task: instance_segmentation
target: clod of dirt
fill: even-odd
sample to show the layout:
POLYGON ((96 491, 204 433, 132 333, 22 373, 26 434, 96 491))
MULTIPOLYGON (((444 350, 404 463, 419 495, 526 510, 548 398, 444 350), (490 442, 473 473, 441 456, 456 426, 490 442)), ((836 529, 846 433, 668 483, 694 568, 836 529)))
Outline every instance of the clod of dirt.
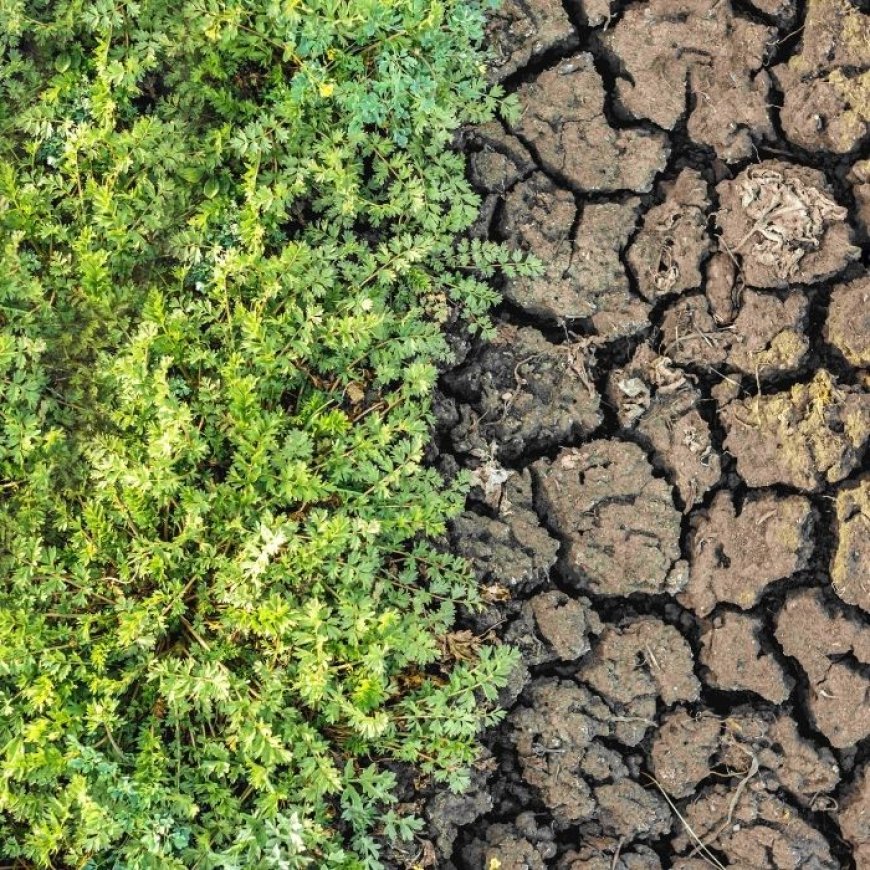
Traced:
POLYGON ((604 114, 605 89, 589 53, 581 53, 540 74, 535 80, 520 87, 517 94, 522 107, 522 116, 513 126, 513 131, 533 147, 544 169, 567 180, 572 186, 587 192, 608 192, 622 190, 645 192, 650 190, 656 174, 663 170, 670 149, 665 134, 610 127, 604 114))
POLYGON ((819 79, 810 73, 811 78, 790 63, 774 68, 773 75, 785 97, 780 115, 783 131, 790 141, 808 150, 825 150, 837 153, 847 153, 857 146, 870 130, 869 118, 855 106, 851 92, 855 84, 836 71, 828 75, 817 69, 815 75, 823 74, 819 79))
POLYGON ((784 484, 808 491, 818 491, 826 484, 836 483, 850 474, 860 463, 864 446, 870 436, 870 392, 838 384, 826 370, 819 370, 809 384, 797 384, 787 391, 735 400, 722 409, 721 416, 727 431, 724 446, 736 459, 738 471, 749 486, 756 487, 784 484))
POLYGON ((863 13, 847 0, 810 0, 803 28, 801 48, 787 63, 774 68, 773 72, 784 95, 784 103, 780 115, 784 133, 792 142, 810 150, 828 150, 843 154, 856 147, 870 131, 870 74, 860 72, 868 68, 868 47, 870 43, 870 16, 863 13))
POLYGON ((581 288, 571 273, 573 258, 573 233, 577 210, 573 195, 567 191, 557 187, 542 173, 536 172, 515 187, 507 194, 497 232, 514 248, 529 252, 545 264, 545 274, 534 278, 521 277, 505 280, 505 296, 533 315, 551 319, 571 317, 574 308, 581 309, 581 288))
POLYGON ((836 516, 837 544, 831 562, 830 569, 832 586, 842 600, 870 612, 870 475, 865 475, 862 479, 844 487, 838 492, 836 499, 836 516))
POLYGON ((745 393, 738 380, 723 375, 722 380, 712 386, 710 391, 711 397, 719 409, 724 407, 741 395, 745 393))
POLYGON ((662 725, 653 738, 650 755, 653 771, 660 787, 677 800, 696 794, 698 785, 715 771, 727 770, 736 787, 743 779, 757 787, 761 785, 774 792, 781 788, 787 789, 802 805, 809 806, 821 795, 832 792, 840 781, 840 770, 830 750, 818 748, 800 736, 795 721, 788 715, 779 716, 750 708, 739 708, 724 719, 708 714, 692 715, 682 707, 663 717, 662 725))
POLYGON ((455 449, 460 452, 485 451, 494 444, 500 458, 510 460, 530 451, 546 450, 579 435, 587 435, 601 423, 600 401, 586 369, 586 351, 578 343, 552 344, 535 328, 501 325, 493 339, 488 343, 462 367, 447 374, 444 381, 452 391, 471 405, 460 405, 460 422, 450 433, 455 449))
POLYGON ((654 301, 660 295, 681 293, 700 287, 702 280, 701 265, 713 247, 707 231, 707 213, 710 207, 706 183, 698 171, 686 168, 674 181, 662 183, 660 192, 664 197, 664 202, 650 209, 644 216, 641 228, 627 252, 626 259, 637 280, 640 293, 649 301, 654 301))
POLYGON ((859 67, 867 63, 867 46, 870 39, 870 17, 860 11, 856 4, 845 0, 809 0, 802 33, 801 52, 796 56, 797 66, 808 68, 859 67))
POLYGON ((856 775, 853 782, 840 802, 839 822, 843 836, 854 848, 855 867, 862 868, 870 866, 870 765, 865 765, 856 775))
POLYGON ((849 363, 857 367, 870 367, 870 276, 863 277, 834 287, 831 293, 829 310, 824 332, 826 340, 837 348, 849 363))
POLYGON ((781 870, 835 870, 839 867, 824 837, 802 819, 794 808, 779 798, 750 783, 739 792, 733 786, 717 785, 709 788, 697 799, 688 805, 683 813, 686 825, 672 843, 676 852, 694 850, 699 841, 725 855, 728 866, 770 868, 781 870))
POLYGON ((742 288, 737 267, 733 259, 725 253, 717 252, 712 255, 707 264, 706 277, 706 294, 712 314, 717 326, 725 326, 731 324, 739 312, 742 288))
POLYGON ((740 260, 746 285, 764 288, 785 288, 795 282, 812 283, 833 277, 860 256, 860 250, 851 244, 851 231, 847 222, 847 210, 835 202, 832 190, 821 171, 776 160, 768 160, 749 167, 732 180, 724 180, 716 187, 721 202, 716 218, 721 231, 720 243, 730 255, 740 260))
POLYGON ((584 836, 584 842, 576 850, 571 850, 564 855, 556 866, 556 870, 661 870, 661 863, 657 855, 648 847, 638 844, 628 848, 623 848, 623 839, 592 838, 584 836))
POLYGON ((528 603, 532 610, 540 634, 553 650, 557 658, 563 661, 578 659, 591 649, 590 637, 600 633, 602 626, 600 620, 588 600, 571 598, 559 591, 550 591, 535 596, 528 603))
POLYGON ((466 511, 453 521, 451 527, 451 540, 456 553, 470 560, 485 589, 530 590, 547 581, 550 567, 556 562, 559 544, 542 526, 532 504, 531 476, 527 470, 521 474, 511 474, 506 480, 500 496, 497 516, 493 518, 466 511))
POLYGON ((529 176, 536 168, 531 156, 519 140, 505 132, 500 123, 492 122, 474 129, 468 136, 469 145, 478 149, 469 154, 469 168, 472 183, 481 190, 488 193, 504 193, 520 180, 529 176))
POLYGON ((662 722, 653 739, 650 754, 653 773, 661 788, 674 798, 683 798, 692 795, 700 782, 709 776, 715 763, 713 759, 719 748, 722 725, 718 718, 710 714, 694 716, 681 707, 663 717, 662 722))
POLYGON ((808 567, 814 546, 813 531, 815 516, 812 506, 806 498, 798 496, 778 496, 769 492, 749 496, 738 513, 728 492, 718 492, 708 510, 699 512, 693 519, 689 540, 690 566, 689 583, 677 600, 703 617, 712 612, 718 602, 733 603, 744 609, 752 608, 765 593, 770 585, 808 567))
POLYGON ((547 866, 545 858, 534 844, 520 835, 512 826, 504 824, 494 824, 486 827, 483 838, 475 840, 461 851, 465 866, 489 870, 546 870, 547 866))
POLYGON ((863 231, 865 237, 870 237, 870 159, 855 162, 848 174, 847 178, 851 185, 854 198, 857 221, 863 231))
POLYGON ((671 813, 667 804, 660 795, 643 787, 637 782, 627 778, 622 778, 613 783, 603 785, 595 788, 594 793, 599 808, 598 817, 601 827, 606 834, 622 837, 629 841, 637 839, 657 839, 670 831, 672 823, 671 813))
POLYGON ((615 370, 608 381, 607 397, 625 428, 634 428, 652 448, 654 466, 664 470, 675 485, 687 513, 719 480, 721 475, 720 460, 712 445, 709 427, 697 410, 700 394, 679 371, 670 367, 666 357, 656 357, 648 346, 643 345, 626 368, 615 370))
POLYGON ((791 593, 777 617, 776 637, 786 654, 796 659, 806 673, 809 681, 807 704, 815 725, 836 748, 850 747, 870 734, 870 682, 865 668, 856 667, 854 662, 870 666, 870 626, 843 613, 833 613, 826 607, 820 589, 807 589, 791 593))
POLYGON ((652 468, 642 450, 634 444, 597 440, 576 449, 563 449, 554 460, 541 459, 533 467, 538 486, 537 506, 550 528, 564 542, 560 566, 564 575, 579 588, 603 595, 627 595, 636 592, 677 592, 685 581, 684 571, 675 564, 679 558, 680 518, 666 483, 654 477, 652 468))
POLYGON ((505 0, 491 13, 487 33, 487 45, 490 49, 490 78, 495 81, 501 81, 526 66, 532 59, 552 50, 566 50, 577 43, 576 34, 561 3, 557 0, 505 0))
POLYGON ((523 776, 527 783, 537 789, 558 824, 567 825, 590 819, 597 811, 597 805, 587 780, 608 780, 611 776, 622 777, 629 773, 617 754, 604 749, 594 739, 611 734, 610 709, 587 690, 567 681, 545 679, 534 682, 529 691, 529 706, 516 709, 507 717, 523 776))
POLYGON ((572 194, 557 187, 541 173, 536 173, 516 186, 507 196, 498 229, 509 245, 533 254, 543 262, 546 271, 540 276, 510 278, 505 283, 505 297, 532 315, 551 321, 588 318, 598 333, 608 339, 635 333, 648 325, 650 305, 632 295, 620 255, 635 225, 640 200, 632 199, 626 202, 586 205, 575 228, 576 208, 572 194))
POLYGON ((591 649, 591 637, 600 633, 602 625, 590 602, 584 598, 571 598, 559 591, 553 590, 536 595, 521 604, 518 617, 512 621, 504 633, 504 641, 521 651, 525 666, 534 667, 559 661, 566 662, 579 659, 591 649))
POLYGON ((609 23, 614 13, 613 8, 617 0, 577 0, 577 6, 587 26, 594 28, 609 23))
POLYGON ((693 672, 692 649, 676 629, 652 617, 642 617, 622 627, 608 627, 601 635, 590 655, 577 671, 577 678, 594 689, 614 711, 613 720, 616 738, 628 746, 637 745, 654 722, 658 700, 669 706, 681 701, 692 701, 698 699, 700 686, 693 672))
POLYGON ((562 300, 560 309, 569 316, 588 318, 597 334, 608 340, 635 334, 649 325, 650 306, 631 293, 629 281, 620 256, 636 223, 638 200, 632 199, 622 203, 606 203, 585 205, 575 234, 571 273, 574 280, 573 298, 562 300), (563 307, 567 300, 571 308, 563 307))
POLYGON ((630 6, 614 29, 602 37, 605 45, 619 62, 620 70, 616 91, 619 107, 631 117, 647 119, 671 131, 687 111, 687 89, 692 110, 688 120, 688 134, 695 143, 712 146, 722 160, 732 161, 752 156, 754 142, 775 136, 768 112, 770 79, 763 67, 768 44, 775 36, 774 30, 735 16, 729 0, 655 0, 630 6))
POLYGON ((678 300, 665 312, 662 323, 662 351, 681 365, 705 365, 714 369, 724 366, 742 373, 751 374, 757 379, 790 373, 799 369, 809 351, 809 341, 805 331, 809 303, 803 293, 794 290, 782 301, 769 292, 744 290, 739 312, 729 325, 721 326, 711 314, 708 300, 705 296, 695 295, 678 300))
POLYGON ((792 291, 783 302, 770 293, 747 290, 743 295, 740 311, 732 326, 732 338, 727 356, 727 364, 734 369, 760 377, 775 374, 779 375, 796 371, 802 363, 809 349, 809 341, 805 331, 807 322, 808 304, 806 296, 802 292, 792 291))
POLYGON ((720 458, 713 448, 709 427, 696 409, 701 395, 691 388, 669 393, 657 392, 648 410, 639 420, 637 430, 649 443, 654 452, 653 461, 655 467, 663 469, 672 480, 683 502, 684 513, 690 511, 719 480, 721 475, 720 458))
POLYGON ((742 778, 757 769, 760 779, 770 791, 785 789, 803 806, 812 807, 819 798, 833 791, 839 783, 841 772, 832 752, 824 747, 818 747, 800 735, 796 721, 789 715, 775 715, 771 711, 748 708, 738 708, 723 721, 721 746, 716 759, 717 766, 728 768, 736 778, 742 778))
POLYGON ((446 790, 437 791, 430 799, 426 807, 427 833, 433 840, 439 854, 447 856, 451 853, 459 828, 474 822, 493 808, 493 799, 487 783, 495 763, 490 762, 471 769, 471 786, 460 795, 446 790))
POLYGON ((626 845, 636 839, 656 839, 671 829, 671 818, 667 804, 658 796, 631 779, 620 754, 602 744, 597 738, 614 735, 615 728, 612 713, 602 701, 574 683, 556 680, 541 680, 533 684, 530 694, 530 706, 518 709, 508 717, 523 776, 526 782, 538 790, 558 826, 568 826, 582 822, 609 836, 621 836, 626 845))
POLYGON ((795 682, 786 675, 773 654, 764 652, 760 639, 763 628, 761 620, 756 617, 730 612, 725 612, 705 622, 702 627, 700 662, 707 670, 702 675, 703 682, 714 688, 731 691, 751 691, 774 703, 783 703, 789 696, 795 682))

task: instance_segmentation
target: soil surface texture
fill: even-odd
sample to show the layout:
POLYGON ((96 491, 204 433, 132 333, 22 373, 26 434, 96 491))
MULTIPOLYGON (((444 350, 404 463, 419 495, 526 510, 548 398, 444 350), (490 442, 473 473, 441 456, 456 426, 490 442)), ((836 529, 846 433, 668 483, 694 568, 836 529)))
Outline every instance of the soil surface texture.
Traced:
POLYGON ((462 134, 472 181, 485 201, 476 233, 538 256, 542 275, 504 280, 495 338, 485 343, 453 335, 458 360, 442 377, 431 463, 447 476, 467 468, 474 483, 466 512, 452 525, 449 546, 474 564, 488 604, 483 613, 463 613, 457 631, 472 647, 475 637, 513 644, 523 659, 500 698, 508 714, 485 738, 486 752, 461 796, 409 781, 405 805, 427 822, 415 841, 392 853, 393 867, 453 870, 648 870, 723 867, 817 870, 870 867, 870 151, 870 4, 862 0, 506 0, 491 20, 492 78, 516 96, 518 115, 462 134))

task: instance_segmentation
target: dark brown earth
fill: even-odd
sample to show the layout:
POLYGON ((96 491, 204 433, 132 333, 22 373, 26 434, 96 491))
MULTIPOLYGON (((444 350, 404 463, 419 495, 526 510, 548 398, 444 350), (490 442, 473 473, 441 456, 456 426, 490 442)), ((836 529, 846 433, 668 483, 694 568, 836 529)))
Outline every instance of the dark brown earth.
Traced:
POLYGON ((491 22, 492 78, 517 95, 520 116, 466 133, 471 180, 486 200, 477 232, 539 257, 542 275, 504 280, 495 338, 487 344, 455 339, 460 352, 437 397, 438 438, 431 460, 444 474, 470 470, 473 486, 466 512, 451 525, 450 546, 471 561, 480 578, 486 610, 462 615, 457 631, 515 645, 523 659, 500 698, 507 710, 503 724, 483 737, 487 747, 465 795, 450 795, 423 781, 408 791, 406 808, 423 815, 427 826, 396 859, 395 867, 455 870, 698 870, 709 866, 801 870, 870 867, 870 334, 870 3, 853 0, 506 0, 491 22))

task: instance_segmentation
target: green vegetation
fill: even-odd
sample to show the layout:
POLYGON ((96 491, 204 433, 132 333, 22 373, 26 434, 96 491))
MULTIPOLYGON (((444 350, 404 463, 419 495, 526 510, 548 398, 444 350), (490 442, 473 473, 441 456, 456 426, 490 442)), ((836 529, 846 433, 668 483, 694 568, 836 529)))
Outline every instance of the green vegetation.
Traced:
POLYGON ((0 0, 0 828, 0 857, 28 866, 88 868, 375 868, 382 840, 412 835, 420 823, 395 812, 393 761, 406 760, 455 788, 462 787, 480 724, 497 718, 490 704, 514 661, 506 649, 482 646, 472 661, 446 662, 438 641, 453 623, 456 601, 476 601, 468 567, 430 543, 462 503, 462 489, 422 466, 436 361, 448 357, 439 325, 457 314, 478 330, 494 297, 484 280, 495 268, 530 269, 496 246, 455 241, 477 213, 460 156, 447 150, 457 124, 489 119, 500 95, 487 92, 481 73, 482 7, 468 0, 0 0))

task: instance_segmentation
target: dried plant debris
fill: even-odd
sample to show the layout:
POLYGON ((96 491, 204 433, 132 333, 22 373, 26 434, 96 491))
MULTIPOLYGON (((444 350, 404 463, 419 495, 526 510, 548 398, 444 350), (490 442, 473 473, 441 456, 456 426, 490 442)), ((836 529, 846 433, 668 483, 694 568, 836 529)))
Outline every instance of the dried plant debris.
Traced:
POLYGON ((702 623, 701 648, 698 661, 707 669, 702 678, 706 684, 714 688, 730 691, 746 691, 753 692, 774 703, 782 703, 788 698, 794 683, 786 674, 775 656, 763 649, 761 639, 764 628, 762 621, 757 617, 730 611, 725 611, 702 623))
POLYGON ((700 287, 702 279, 702 263, 712 249, 707 227, 707 214, 709 207, 706 184, 700 173, 692 169, 684 169, 675 180, 661 185, 664 202, 652 208, 644 215, 641 228, 627 252, 627 260, 637 280, 640 293, 650 301, 661 295, 682 292, 700 287))
POLYGON ((487 344, 462 367, 448 374, 444 380, 452 391, 468 404, 459 405, 460 421, 449 434, 457 452, 471 452, 495 444, 499 458, 510 460, 530 451, 535 452, 547 449, 593 431, 601 422, 600 402, 587 370, 588 350, 580 341, 553 345, 535 328, 501 325, 494 339, 487 344))
POLYGON ((721 417, 726 429, 725 448, 736 458, 739 475, 751 486, 756 487, 784 484, 808 491, 820 491, 825 485, 840 482, 859 466, 870 432, 870 392, 861 388, 841 385, 825 370, 819 370, 809 383, 796 385, 783 392, 734 400, 722 410, 721 417))
POLYGON ((720 244, 727 253, 739 261, 745 284, 754 287, 786 287, 791 283, 812 283, 833 277, 859 256, 860 250, 851 244, 851 231, 846 221, 848 211, 834 200, 832 191, 821 171, 772 159, 747 168, 734 179, 721 182, 717 187, 721 206, 716 216, 721 232, 720 244))
POLYGON ((784 96, 784 102, 780 115, 784 133, 794 143, 806 149, 846 153, 856 148, 870 134, 870 16, 848 0, 810 0, 802 32, 801 49, 789 61, 774 68, 773 73, 784 96))
POLYGON ((835 503, 836 517, 836 546, 831 560, 830 571, 833 588, 842 600, 870 612, 870 475, 866 475, 859 480, 842 487, 837 494, 835 503))
POLYGON ((617 25, 603 36, 604 44, 615 57, 620 69, 616 92, 619 107, 630 117, 647 119, 670 131, 687 113, 687 91, 692 109, 688 119, 688 133, 695 143, 711 146, 722 160, 737 160, 754 155, 754 142, 775 136, 768 113, 770 80, 763 67, 768 46, 775 38, 773 29, 736 17, 729 0, 655 0, 630 5, 617 25))
POLYGON ((851 365, 863 368, 870 368, 870 274, 847 283, 836 285, 831 292, 829 309, 824 331, 825 339, 836 348, 851 365))
POLYGON ((798 661, 808 678, 809 686, 806 702, 816 728, 823 733, 835 748, 850 747, 870 735, 870 680, 867 667, 870 663, 870 624, 856 614, 836 611, 825 602, 822 591, 817 588, 795 591, 789 596, 777 617, 776 636, 785 653, 798 661))
POLYGON ((690 566, 688 585, 677 600, 701 616, 710 614, 719 602, 729 602, 745 610, 754 607, 772 584, 808 567, 814 546, 815 513, 809 500, 801 496, 779 496, 769 492, 751 494, 738 511, 729 492, 718 492, 709 507, 694 516, 689 540, 690 566))
POLYGON ((497 516, 489 517, 467 510, 451 523, 451 539, 454 550, 460 555, 470 560, 486 590, 504 588, 509 596, 511 590, 536 588, 547 581, 550 567, 555 563, 559 545, 542 526, 533 508, 530 473, 526 472, 508 475, 498 496, 497 516))
POLYGON ((563 178, 574 187, 587 192, 624 191, 646 192, 651 189, 655 175, 664 168, 669 151, 667 140, 663 133, 611 128, 604 114, 605 89, 590 54, 582 52, 540 74, 535 80, 520 87, 517 93, 522 107, 520 119, 512 126, 513 131, 533 147, 544 169, 563 178))
POLYGON ((533 58, 551 50, 566 50, 577 42, 576 34, 560 0, 505 0, 492 13, 487 31, 487 44, 490 49, 490 79, 500 81, 528 65, 533 58))
POLYGON ((533 465, 537 484, 537 504, 549 527, 563 542, 560 570, 578 588, 602 595, 627 595, 636 592, 677 592, 685 582, 685 572, 679 560, 680 515, 675 508, 668 484, 653 475, 653 469, 641 448, 632 444, 597 439, 577 449, 563 449, 554 460, 543 459, 533 465))

